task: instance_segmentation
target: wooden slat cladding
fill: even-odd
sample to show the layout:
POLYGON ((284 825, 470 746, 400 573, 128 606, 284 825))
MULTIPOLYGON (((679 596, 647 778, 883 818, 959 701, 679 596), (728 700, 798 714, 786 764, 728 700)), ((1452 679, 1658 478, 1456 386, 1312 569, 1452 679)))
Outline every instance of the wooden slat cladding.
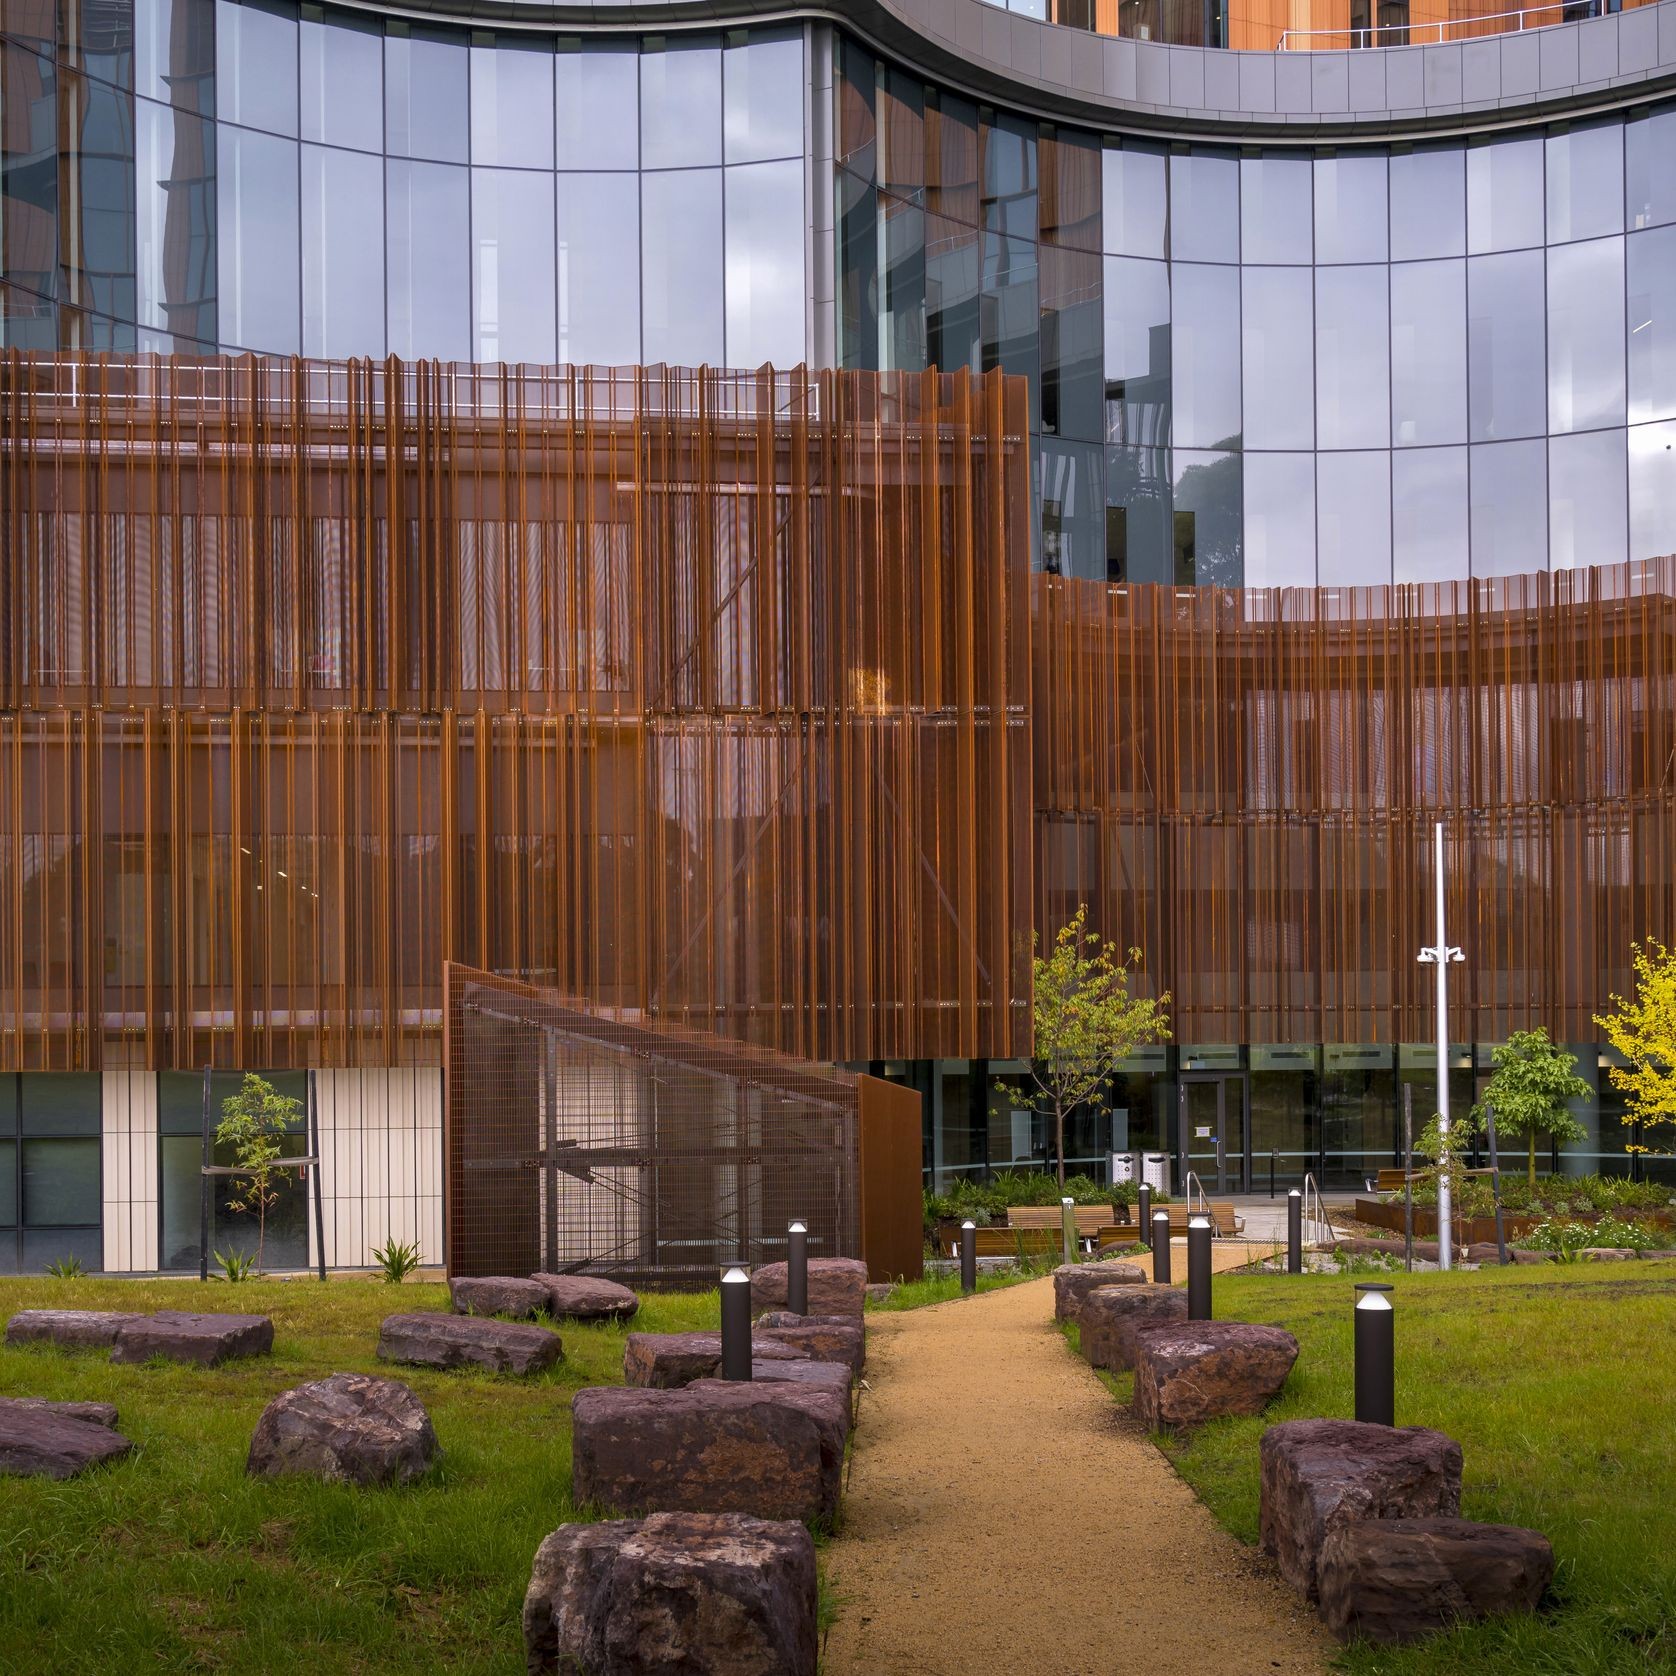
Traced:
POLYGON ((0 1067, 96 1067, 114 1053, 156 1066, 385 1064, 438 1057, 442 963, 451 959, 810 1057, 848 1059, 1017 1052, 1026 1020, 1029 881, 1028 460, 1023 381, 990 376, 538 369, 17 355, 0 360, 0 1067))
POLYGON ((1592 1014, 1631 984, 1630 941, 1676 931, 1676 559, 1666 558, 1593 570, 1389 588, 1225 592, 1035 579, 1037 923, 1052 929, 1085 898, 1106 934, 1146 951, 1148 983, 1172 991, 1178 1040, 1206 1042, 1423 1042, 1434 1035, 1433 982, 1415 954, 1432 936, 1432 823, 1447 825, 1450 929, 1467 954, 1451 983, 1454 1039, 1491 1042, 1536 1021, 1565 1041, 1596 1040, 1592 1014))

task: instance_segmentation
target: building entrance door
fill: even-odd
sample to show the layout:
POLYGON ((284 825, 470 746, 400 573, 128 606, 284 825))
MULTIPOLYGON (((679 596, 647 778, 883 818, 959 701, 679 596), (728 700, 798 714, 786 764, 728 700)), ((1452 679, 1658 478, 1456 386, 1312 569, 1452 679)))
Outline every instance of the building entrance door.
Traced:
POLYGON ((1249 1156, 1245 1074, 1183 1074, 1179 1084, 1179 1150, 1187 1169, 1195 1173, 1208 1192, 1223 1193, 1243 1192, 1249 1189, 1249 1156))

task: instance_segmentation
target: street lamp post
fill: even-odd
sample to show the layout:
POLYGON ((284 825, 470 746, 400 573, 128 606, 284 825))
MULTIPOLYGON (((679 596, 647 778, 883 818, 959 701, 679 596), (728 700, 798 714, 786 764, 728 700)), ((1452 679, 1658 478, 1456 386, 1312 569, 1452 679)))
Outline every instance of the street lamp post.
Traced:
MULTIPOLYGON (((1422 948, 1417 959, 1424 964, 1434 964, 1437 969, 1437 1106, 1440 1136, 1447 1140, 1450 1122, 1448 1079, 1448 966, 1465 960, 1462 949, 1449 945, 1445 923, 1445 859, 1443 822, 1437 822, 1434 829, 1436 865, 1435 870, 1436 944, 1422 948)), ((1437 1200, 1439 1269, 1448 1271, 1452 1266, 1451 1229, 1451 1182, 1446 1169, 1439 1177, 1437 1200)))

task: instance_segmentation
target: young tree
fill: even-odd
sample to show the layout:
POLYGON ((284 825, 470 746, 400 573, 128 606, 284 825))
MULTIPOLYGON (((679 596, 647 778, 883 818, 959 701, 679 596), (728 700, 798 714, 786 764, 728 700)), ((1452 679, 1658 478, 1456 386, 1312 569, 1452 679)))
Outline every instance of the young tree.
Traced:
POLYGON ((223 1101, 222 1117, 216 1131, 216 1143, 232 1145, 237 1175, 231 1178, 235 1185, 227 1208, 240 1213, 255 1213, 258 1227, 256 1271, 262 1273, 267 1212, 279 1201, 277 1182, 282 1139, 294 1126, 303 1112, 300 1100, 282 1094, 260 1075, 246 1074, 239 1092, 223 1101))
POLYGON ((1587 1131, 1568 1110, 1568 1101, 1593 1096, 1592 1086, 1574 1073, 1576 1057, 1550 1041, 1545 1028, 1514 1032, 1507 1043, 1492 1050, 1493 1072, 1486 1084, 1480 1102, 1472 1108, 1472 1117, 1481 1123, 1486 1106, 1493 1111, 1498 1134, 1524 1135, 1527 1140, 1527 1180, 1535 1185, 1537 1136, 1542 1133, 1562 1141, 1587 1140, 1587 1131))
MULTIPOLYGON (((1651 938, 1645 945, 1632 945, 1637 995, 1629 1002, 1614 994, 1610 999, 1615 1012, 1594 1018, 1612 1047, 1629 1063, 1608 1069, 1612 1084, 1626 1096, 1625 1123, 1641 1125, 1644 1133, 1666 1123, 1676 1126, 1676 951, 1651 938)), ((1645 1152, 1669 1149, 1632 1144, 1626 1150, 1645 1152)))
POLYGON ((1142 960, 1140 949, 1130 949, 1126 955, 1087 928, 1087 905, 1081 905, 1071 921, 1060 929, 1047 956, 1033 956, 1033 1059, 1028 1079, 1007 1086, 1014 1101, 1053 1119, 1059 1185, 1065 1182, 1065 1120, 1075 1108, 1097 1097, 1119 1065, 1139 1047, 1169 1040, 1168 993, 1154 999, 1130 994, 1130 974, 1142 960))

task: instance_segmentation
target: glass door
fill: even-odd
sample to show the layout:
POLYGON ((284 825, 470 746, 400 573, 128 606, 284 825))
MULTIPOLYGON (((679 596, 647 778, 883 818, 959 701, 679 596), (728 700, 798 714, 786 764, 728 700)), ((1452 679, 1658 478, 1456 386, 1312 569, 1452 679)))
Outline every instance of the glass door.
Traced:
POLYGON ((1248 1149, 1244 1074, 1184 1075, 1180 1080, 1180 1150, 1187 1170, 1194 1172, 1208 1193, 1224 1194, 1245 1191, 1248 1186, 1248 1149))

